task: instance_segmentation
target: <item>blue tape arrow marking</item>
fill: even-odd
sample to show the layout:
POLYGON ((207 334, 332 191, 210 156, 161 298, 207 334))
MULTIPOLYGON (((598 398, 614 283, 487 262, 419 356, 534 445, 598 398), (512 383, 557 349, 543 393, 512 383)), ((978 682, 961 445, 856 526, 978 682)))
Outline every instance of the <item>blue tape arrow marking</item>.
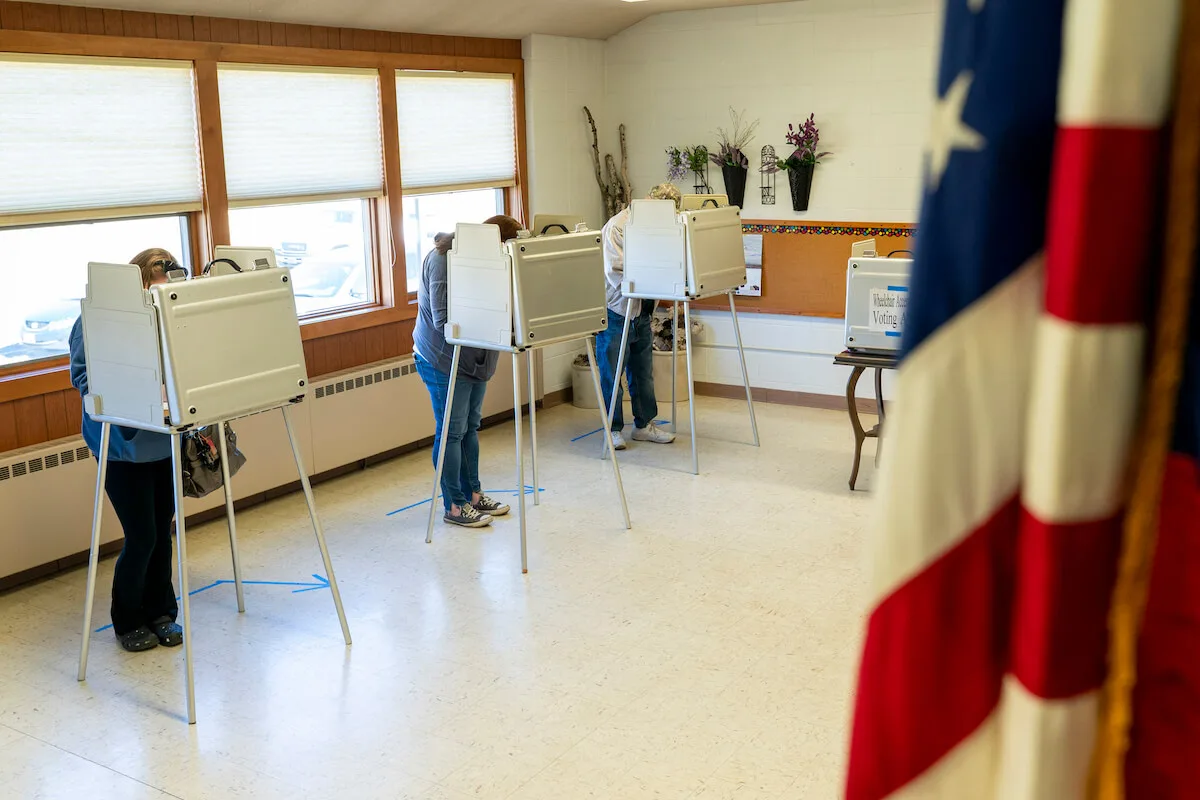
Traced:
MULTIPOLYGON (((292 591, 298 593, 330 588, 330 582, 324 577, 315 573, 311 576, 316 579, 317 583, 309 582, 275 581, 266 581, 246 580, 242 581, 243 585, 282 586, 303 587, 292 591)), ((223 585, 234 585, 236 581, 229 579, 221 579, 189 592, 190 597, 223 585)), ((94 632, 98 633, 113 628, 112 623, 96 629, 94 632)), ((176 597, 177 602, 182 598, 176 597)))
MULTIPOLYGON (((401 513, 424 505, 430 502, 429 498, 416 502, 396 510, 387 513, 386 516, 390 517, 401 513)), ((495 495, 499 494, 512 495, 516 495, 518 490, 506 489, 492 490, 484 490, 483 494, 495 495)), ((526 484, 524 494, 527 495, 533 494, 533 487, 526 484)), ((538 493, 545 492, 545 488, 539 488, 538 493)), ((438 498, 444 497, 439 493, 438 498)))

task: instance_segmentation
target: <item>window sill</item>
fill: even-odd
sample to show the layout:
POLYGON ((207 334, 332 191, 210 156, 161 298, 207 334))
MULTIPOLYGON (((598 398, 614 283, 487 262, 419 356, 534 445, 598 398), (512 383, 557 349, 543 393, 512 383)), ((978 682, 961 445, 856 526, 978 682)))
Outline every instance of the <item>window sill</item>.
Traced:
POLYGON ((301 321, 302 340, 307 341, 413 319, 417 316, 416 304, 410 302, 390 307, 376 306, 350 309, 325 315, 311 317, 301 321))
POLYGON ((0 374, 0 403, 21 400, 71 388, 69 359, 65 355, 30 365, 14 365, 7 374, 0 374))

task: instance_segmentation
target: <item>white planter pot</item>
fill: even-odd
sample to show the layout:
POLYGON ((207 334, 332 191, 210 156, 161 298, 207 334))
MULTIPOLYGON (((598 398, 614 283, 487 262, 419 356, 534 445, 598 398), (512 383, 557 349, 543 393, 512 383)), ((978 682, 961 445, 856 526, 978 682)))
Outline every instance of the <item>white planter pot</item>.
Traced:
POLYGON ((585 409, 597 409, 597 404, 593 382, 589 366, 580 366, 572 365, 572 403, 575 407, 585 409))
MULTIPOLYGON (((656 399, 660 406, 671 402, 671 380, 672 360, 670 351, 657 351, 653 351, 653 369, 656 399)), ((676 396, 676 401, 686 401, 689 397, 689 388, 687 379, 686 356, 685 352, 680 350, 677 357, 676 396)))

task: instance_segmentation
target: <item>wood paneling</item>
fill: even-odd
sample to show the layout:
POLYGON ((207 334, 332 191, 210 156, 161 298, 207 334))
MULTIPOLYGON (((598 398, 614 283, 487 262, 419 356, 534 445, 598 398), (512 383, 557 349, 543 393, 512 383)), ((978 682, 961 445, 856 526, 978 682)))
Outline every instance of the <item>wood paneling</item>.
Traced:
MULTIPOLYGON (((739 296, 736 301, 739 311, 834 318, 843 318, 845 309, 846 271, 852 243, 873 237, 882 255, 898 249, 911 249, 914 240, 902 233, 915 227, 905 224, 872 226, 882 231, 846 223, 807 223, 800 225, 747 220, 747 225, 785 226, 785 232, 764 232, 762 297, 739 296)), ((693 304, 697 308, 728 309, 727 301, 722 296, 693 304)))
POLYGON ((230 244, 227 185, 224 158, 217 69, 216 61, 205 60, 196 62, 194 67, 199 127, 204 202, 208 239, 211 246, 230 244))

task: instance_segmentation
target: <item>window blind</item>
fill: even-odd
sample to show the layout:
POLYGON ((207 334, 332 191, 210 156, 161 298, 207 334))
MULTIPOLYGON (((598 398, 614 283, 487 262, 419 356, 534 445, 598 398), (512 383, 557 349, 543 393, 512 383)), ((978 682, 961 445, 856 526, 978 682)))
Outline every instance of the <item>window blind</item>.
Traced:
POLYGON ((194 87, 191 62, 178 62, 7 55, 0 56, 0 225, 198 210, 202 203, 194 87))
POLYGON ((513 76, 399 71, 396 75, 402 178, 405 193, 427 193, 476 188, 513 186, 516 182, 516 142, 513 76))
POLYGON ((375 70, 289 68, 223 64, 218 67, 219 89, 228 196, 235 207, 282 201, 380 196, 383 188, 382 140, 380 121, 378 75, 375 70))

